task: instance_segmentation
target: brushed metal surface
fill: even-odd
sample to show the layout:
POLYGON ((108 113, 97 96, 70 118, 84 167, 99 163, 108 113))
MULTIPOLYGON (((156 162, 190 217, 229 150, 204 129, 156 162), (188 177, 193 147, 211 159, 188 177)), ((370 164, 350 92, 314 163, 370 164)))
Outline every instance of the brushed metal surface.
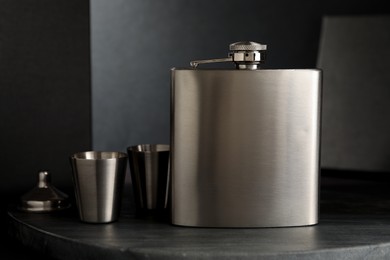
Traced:
POLYGON ((172 224, 187 226, 222 227, 268 227, 313 225, 318 223, 318 192, 320 109, 322 72, 316 69, 298 70, 208 70, 172 69, 171 139, 172 207, 172 224))
POLYGON ((47 171, 38 171, 38 181, 36 186, 32 189, 20 197, 18 209, 29 212, 50 212, 68 209, 71 206, 68 195, 64 193, 51 184, 51 174, 47 171))
POLYGON ((80 220, 84 222, 95 223, 107 223, 117 221, 120 213, 127 162, 128 158, 126 153, 118 152, 106 152, 88 151, 74 154, 70 158, 72 169, 72 178, 74 186, 76 201, 79 213, 80 220))

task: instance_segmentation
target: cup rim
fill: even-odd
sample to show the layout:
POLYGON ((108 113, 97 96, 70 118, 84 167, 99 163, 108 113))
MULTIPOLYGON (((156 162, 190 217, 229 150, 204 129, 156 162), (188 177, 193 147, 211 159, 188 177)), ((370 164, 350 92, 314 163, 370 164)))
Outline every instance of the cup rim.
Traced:
POLYGON ((84 151, 75 153, 70 156, 72 159, 79 160, 114 160, 128 157, 126 153, 118 151, 100 151, 90 150, 88 151, 84 151))
POLYGON ((140 144, 128 146, 127 149, 128 152, 143 153, 162 152, 169 152, 170 150, 170 145, 168 144, 164 144, 160 143, 156 144, 151 144, 143 143, 145 144, 140 144))

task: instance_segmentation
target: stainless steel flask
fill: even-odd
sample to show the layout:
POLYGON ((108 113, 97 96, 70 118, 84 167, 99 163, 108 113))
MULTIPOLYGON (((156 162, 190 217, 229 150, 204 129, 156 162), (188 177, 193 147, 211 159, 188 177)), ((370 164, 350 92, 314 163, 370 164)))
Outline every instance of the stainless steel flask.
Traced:
POLYGON ((172 115, 171 130, 171 176, 172 224, 184 226, 205 227, 273 227, 313 225, 318 223, 318 194, 320 130, 320 116, 322 73, 319 69, 261 69, 260 65, 265 59, 266 45, 253 42, 238 42, 230 45, 230 52, 227 58, 198 61, 191 62, 192 68, 172 68, 171 73, 171 111, 172 115), (216 69, 198 68, 199 63, 234 62, 237 67, 230 69, 216 69))

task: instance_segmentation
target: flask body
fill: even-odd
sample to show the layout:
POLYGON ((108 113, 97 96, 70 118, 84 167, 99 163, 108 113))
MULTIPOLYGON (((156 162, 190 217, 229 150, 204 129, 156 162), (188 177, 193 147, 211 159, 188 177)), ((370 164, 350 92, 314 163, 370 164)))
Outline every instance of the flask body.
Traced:
POLYGON ((205 227, 273 227, 313 225, 318 223, 318 192, 320 136, 321 88, 322 75, 320 70, 312 69, 290 70, 232 70, 198 69, 171 69, 171 160, 172 224, 184 226, 205 227))

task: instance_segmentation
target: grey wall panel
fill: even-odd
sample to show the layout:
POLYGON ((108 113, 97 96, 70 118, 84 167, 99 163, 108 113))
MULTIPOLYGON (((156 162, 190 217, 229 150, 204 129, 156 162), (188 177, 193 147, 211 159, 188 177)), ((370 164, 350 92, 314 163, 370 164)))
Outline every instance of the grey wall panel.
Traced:
POLYGON ((318 67, 323 69, 324 73, 322 146, 322 166, 343 169, 370 171, 390 171, 390 75, 389 71, 390 49, 390 16, 377 16, 329 16, 324 19, 318 67))

